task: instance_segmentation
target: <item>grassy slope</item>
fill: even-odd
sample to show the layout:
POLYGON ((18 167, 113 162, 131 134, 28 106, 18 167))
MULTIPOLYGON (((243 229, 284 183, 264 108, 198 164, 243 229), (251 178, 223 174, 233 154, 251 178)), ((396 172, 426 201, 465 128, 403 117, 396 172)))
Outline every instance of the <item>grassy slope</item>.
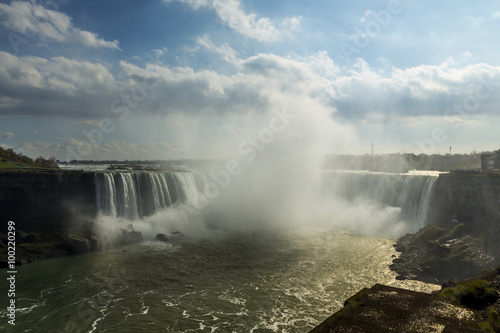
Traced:
POLYGON ((32 165, 27 164, 18 162, 11 162, 7 160, 3 159, 0 158, 0 171, 12 171, 29 169, 34 170, 54 170, 56 169, 46 168, 36 167, 32 165))

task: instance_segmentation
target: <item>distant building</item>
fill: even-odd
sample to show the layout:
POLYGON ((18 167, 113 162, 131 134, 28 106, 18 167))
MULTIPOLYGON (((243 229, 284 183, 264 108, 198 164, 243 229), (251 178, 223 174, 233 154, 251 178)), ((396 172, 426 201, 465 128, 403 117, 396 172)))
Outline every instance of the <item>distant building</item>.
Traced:
POLYGON ((500 169, 500 150, 497 151, 489 154, 481 154, 481 169, 484 171, 491 171, 495 169, 500 169))

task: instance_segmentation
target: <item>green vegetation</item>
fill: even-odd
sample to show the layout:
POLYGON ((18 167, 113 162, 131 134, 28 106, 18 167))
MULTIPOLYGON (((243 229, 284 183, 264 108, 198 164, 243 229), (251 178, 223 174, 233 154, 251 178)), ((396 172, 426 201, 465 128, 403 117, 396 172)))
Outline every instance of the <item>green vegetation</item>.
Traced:
MULTIPOLYGON (((478 324, 479 329, 489 332, 500 332, 500 304, 496 302, 500 299, 499 291, 494 287, 490 281, 481 279, 475 279, 473 280, 468 280, 453 287, 444 288, 439 294, 439 296, 450 300, 455 304, 477 311, 482 319, 478 324)), ((498 275, 499 266, 496 270, 489 270, 479 275, 489 279, 498 275)))
POLYGON ((35 169, 48 170, 59 169, 54 156, 47 159, 41 156, 34 160, 29 157, 22 154, 15 152, 12 148, 4 149, 0 147, 0 170, 12 170, 35 169))
POLYGON ((461 224, 457 224, 451 228, 449 232, 444 237, 444 239, 448 239, 446 240, 462 237, 465 235, 466 235, 467 231, 466 225, 463 223, 459 223, 461 224))
POLYGON ((453 287, 443 289, 440 295, 443 297, 451 299, 454 302, 465 307, 477 310, 482 310, 496 302, 499 298, 498 291, 494 288, 490 286, 490 282, 485 280, 471 280, 453 287))
POLYGON ((486 318, 486 320, 480 323, 480 328, 487 331, 492 332, 500 332, 500 306, 498 305, 493 305, 487 309, 486 318))
POLYGON ((415 240, 422 242, 433 241, 434 241, 441 237, 445 233, 445 229, 431 224, 426 226, 420 230, 415 234, 415 240))

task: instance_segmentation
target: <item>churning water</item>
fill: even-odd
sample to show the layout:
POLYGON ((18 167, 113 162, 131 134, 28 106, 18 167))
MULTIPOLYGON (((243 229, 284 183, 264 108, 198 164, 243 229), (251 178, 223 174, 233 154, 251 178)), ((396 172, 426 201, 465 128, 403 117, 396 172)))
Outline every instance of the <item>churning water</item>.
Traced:
MULTIPOLYGON (((19 309, 16 320, 15 332, 296 332, 306 332, 343 306, 344 300, 362 288, 378 283, 401 285, 395 281, 395 274, 388 269, 393 253, 393 240, 340 232, 310 229, 290 231, 281 230, 265 233, 227 233, 215 232, 210 236, 196 241, 184 240, 172 244, 150 241, 99 253, 54 259, 19 267, 17 277, 17 302, 19 309)), ((2 331, 8 327, 3 320, 2 331)), ((1 314, 4 318, 7 313, 3 309, 1 314)))
MULTIPOLYGON (((436 175, 422 175, 324 172, 309 202, 302 198, 287 204, 286 209, 304 222, 300 224, 270 224, 265 228, 243 229, 201 225, 206 216, 200 215, 202 220, 180 221, 191 216, 182 213, 184 207, 198 200, 210 177, 201 172, 97 172, 95 178, 97 203, 100 213, 101 232, 105 234, 106 226, 125 226, 129 223, 147 239, 141 243, 90 254, 53 259, 18 267, 16 286, 17 314, 14 332, 306 332, 342 307, 344 300, 361 289, 379 283, 430 291, 434 287, 414 282, 398 282, 389 267, 394 255, 394 237, 405 231, 413 231, 422 226, 436 175), (154 241, 155 233, 181 230, 187 237, 172 243, 154 241), (297 208, 304 202, 308 208, 302 216, 297 208)), ((264 204, 249 210, 249 219, 259 215, 259 207, 284 205, 284 201, 271 202, 271 195, 264 204)), ((13 328, 2 320, 0 327, 2 331, 13 328)), ((248 191, 259 186, 247 183, 248 191)), ((0 315, 6 317, 5 303, 0 315)), ((238 202, 224 199, 223 204, 238 202)), ((245 206, 252 208, 253 200, 245 206)), ((278 218, 282 215, 268 215, 278 218)))

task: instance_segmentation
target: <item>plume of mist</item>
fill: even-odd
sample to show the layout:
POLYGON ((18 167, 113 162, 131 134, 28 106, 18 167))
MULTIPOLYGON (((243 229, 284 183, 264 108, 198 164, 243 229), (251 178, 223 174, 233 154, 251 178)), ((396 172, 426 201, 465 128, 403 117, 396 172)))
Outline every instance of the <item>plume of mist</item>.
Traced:
MULTIPOLYGON (((355 142, 356 138, 347 126, 340 125, 333 120, 332 110, 307 97, 274 94, 270 104, 294 116, 284 130, 275 134, 272 141, 255 150, 255 157, 250 161, 245 161, 246 156, 239 156, 241 171, 239 175, 231 177, 229 185, 221 189, 219 195, 211 200, 202 213, 205 222, 210 227, 237 230, 250 230, 276 228, 290 228, 300 226, 319 226, 394 237, 400 236, 409 230, 408 225, 399 219, 399 208, 385 208, 372 202, 359 200, 354 203, 349 203, 343 199, 331 196, 325 197, 320 192, 321 172, 320 167, 325 152, 343 148, 355 142)), ((276 113, 271 111, 264 115, 271 120, 276 113)), ((262 129, 254 128, 255 136, 262 129)), ((246 138, 242 138, 244 146, 246 138)))
MULTIPOLYGON (((409 226, 399 219, 399 210, 393 207, 385 208, 370 201, 362 200, 349 203, 343 199, 322 195, 319 190, 321 182, 321 164, 325 153, 343 149, 356 142, 356 137, 350 128, 334 121, 333 110, 302 94, 281 93, 270 89, 267 98, 270 107, 258 113, 244 114, 244 118, 253 120, 247 125, 232 121, 233 133, 241 133, 221 149, 225 155, 229 146, 234 147, 230 160, 237 164, 238 173, 227 174, 223 182, 216 182, 217 172, 206 178, 207 186, 198 195, 205 204, 194 209, 192 202, 170 208, 138 221, 132 221, 135 230, 141 231, 145 238, 154 238, 157 234, 178 231, 193 237, 202 237, 210 233, 208 229, 245 231, 264 230, 307 226, 337 229, 395 237, 409 231, 409 226)), ((124 227, 129 221, 100 216, 99 221, 108 228, 124 227)), ((221 122, 220 127, 229 126, 221 122)))

